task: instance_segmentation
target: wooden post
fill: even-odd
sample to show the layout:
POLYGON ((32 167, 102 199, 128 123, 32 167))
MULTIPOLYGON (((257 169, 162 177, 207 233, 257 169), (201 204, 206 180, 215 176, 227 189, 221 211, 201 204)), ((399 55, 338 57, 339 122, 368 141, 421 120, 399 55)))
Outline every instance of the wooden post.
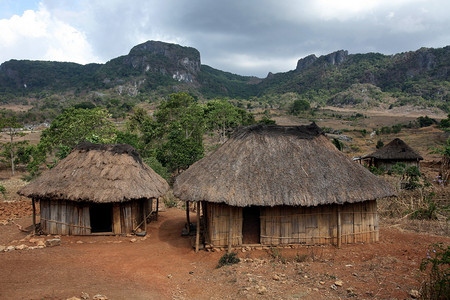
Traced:
POLYGON ((190 221, 189 208, 190 204, 189 203, 191 202, 187 201, 186 202, 186 211, 187 227, 187 232, 189 236, 190 232, 190 221))
POLYGON ((195 252, 198 252, 199 250, 200 231, 201 228, 200 223, 200 201, 197 201, 197 216, 196 233, 196 239, 195 252))
POLYGON ((36 213, 35 200, 36 199, 32 198, 32 202, 33 216, 33 234, 36 234, 36 213))
POLYGON ((147 200, 143 200, 143 207, 142 205, 143 211, 143 228, 144 226, 143 230, 146 231, 147 217, 147 200))
POLYGON ((228 235, 228 253, 231 253, 232 247, 232 215, 233 217, 232 210, 232 206, 229 206, 229 218, 228 235))
POLYGON ((342 244, 341 235, 341 219, 340 206, 338 203, 337 208, 337 247, 340 248, 341 248, 341 242, 342 244))
POLYGON ((156 219, 155 217, 156 221, 158 220, 159 208, 159 197, 157 198, 156 207, 156 219))

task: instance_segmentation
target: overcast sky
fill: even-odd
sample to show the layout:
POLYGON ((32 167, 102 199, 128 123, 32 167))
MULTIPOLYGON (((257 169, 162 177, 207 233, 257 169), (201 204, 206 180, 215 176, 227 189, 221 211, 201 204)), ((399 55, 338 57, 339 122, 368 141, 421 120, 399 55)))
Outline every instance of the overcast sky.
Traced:
POLYGON ((74 0, 0 0, 0 63, 12 59, 50 60, 75 62, 84 64, 94 62, 103 63, 118 56, 127 54, 132 47, 148 40, 157 40, 193 47, 200 51, 202 63, 221 70, 243 75, 266 76, 268 72, 283 72, 295 69, 297 60, 310 54, 323 55, 342 49, 348 50, 350 54, 373 52, 392 54, 414 50, 424 47, 442 47, 450 44, 450 1, 446 0, 241 0, 74 0))

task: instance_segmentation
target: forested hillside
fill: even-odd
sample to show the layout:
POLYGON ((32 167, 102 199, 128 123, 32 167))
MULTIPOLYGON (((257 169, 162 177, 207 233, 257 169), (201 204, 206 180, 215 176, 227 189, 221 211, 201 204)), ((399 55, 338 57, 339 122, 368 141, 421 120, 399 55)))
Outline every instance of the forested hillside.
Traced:
POLYGON ((199 52, 194 48, 154 41, 149 41, 132 48, 129 54, 111 60, 104 64, 79 65, 75 63, 13 60, 3 63, 0 67, 0 103, 28 103, 41 108, 44 102, 58 110, 74 103, 90 102, 96 105, 107 105, 111 99, 120 105, 145 101, 153 101, 174 92, 185 91, 201 99, 209 99, 224 97, 274 105, 280 105, 284 95, 293 93, 294 98, 321 105, 371 107, 383 105, 389 107, 408 105, 427 107, 437 107, 448 112, 450 99, 449 92, 450 46, 438 49, 424 48, 415 51, 391 55, 384 55, 379 53, 351 54, 343 50, 319 57, 311 55, 299 60, 294 70, 275 74, 270 73, 265 79, 248 76, 242 76, 219 70, 201 64, 199 52))

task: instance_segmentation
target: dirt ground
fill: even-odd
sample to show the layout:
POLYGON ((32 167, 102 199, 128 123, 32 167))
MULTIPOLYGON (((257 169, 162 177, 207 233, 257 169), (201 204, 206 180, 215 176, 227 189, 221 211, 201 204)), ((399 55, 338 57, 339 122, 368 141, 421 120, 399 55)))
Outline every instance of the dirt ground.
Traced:
MULTIPOLYGON (((382 226, 379 243, 346 245, 339 249, 332 246, 322 246, 244 251, 238 250, 239 264, 215 268, 223 252, 194 252, 191 246, 191 238, 180 235, 185 222, 185 211, 175 208, 161 212, 158 220, 150 223, 147 237, 91 236, 61 237, 61 245, 30 250, 15 250, 0 253, 0 299, 65 299, 87 293, 91 298, 98 293, 112 299, 330 299, 340 299, 350 297, 357 299, 407 299, 411 290, 418 290, 423 277, 418 266, 432 244, 438 242, 450 243, 450 238, 399 230, 393 225, 382 226)), ((33 246, 37 242, 18 228, 31 229, 31 218, 27 216, 0 226, 0 245, 11 246, 26 245, 33 246)), ((54 236, 37 236, 37 240, 48 240, 54 236)))

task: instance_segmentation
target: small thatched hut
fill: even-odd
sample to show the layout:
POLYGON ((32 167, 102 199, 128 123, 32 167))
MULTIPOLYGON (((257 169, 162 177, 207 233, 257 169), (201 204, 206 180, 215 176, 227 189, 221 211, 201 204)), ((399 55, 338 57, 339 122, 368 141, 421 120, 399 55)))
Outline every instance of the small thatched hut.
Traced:
POLYGON ((420 160, 423 160, 423 157, 404 142, 400 139, 396 138, 389 143, 383 147, 372 153, 361 157, 362 160, 367 160, 370 166, 374 166, 378 168, 383 168, 386 170, 390 170, 396 163, 400 162, 405 163, 406 166, 415 166, 419 168, 420 164, 420 160))
POLYGON ((40 201, 40 221, 41 229, 44 233, 70 235, 109 234, 119 234, 130 233, 140 228, 145 230, 147 218, 153 210, 157 212, 157 203, 155 210, 153 201, 167 192, 169 188, 167 182, 149 167, 143 163, 135 149, 128 145, 122 144, 99 145, 85 142, 78 145, 67 157, 62 160, 53 168, 47 171, 19 191, 19 194, 32 198, 34 209, 35 201, 40 201))
POLYGON ((327 139, 318 126, 314 124, 307 126, 284 127, 280 126, 256 125, 240 129, 224 144, 211 154, 194 164, 187 170, 178 176, 174 185, 174 194, 182 200, 197 202, 198 211, 202 211, 203 218, 201 224, 205 243, 215 247, 255 244, 270 245, 303 244, 333 244, 378 241, 378 222, 375 199, 395 195, 394 190, 383 180, 375 176, 360 165, 354 163, 343 154, 327 139))

